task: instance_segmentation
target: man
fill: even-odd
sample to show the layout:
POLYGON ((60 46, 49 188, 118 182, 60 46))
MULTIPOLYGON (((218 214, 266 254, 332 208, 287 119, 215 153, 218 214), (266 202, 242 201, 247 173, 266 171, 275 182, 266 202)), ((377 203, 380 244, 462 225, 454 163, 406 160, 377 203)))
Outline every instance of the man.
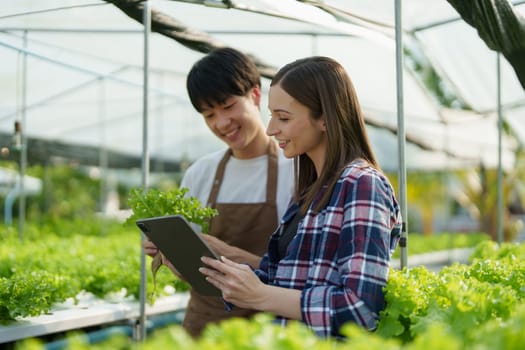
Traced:
MULTIPOLYGON (((187 90, 192 104, 202 115, 209 129, 227 145, 229 149, 215 152, 199 159, 188 168, 181 183, 181 187, 189 188, 187 195, 196 197, 204 205, 216 208, 220 214, 211 220, 209 234, 203 237, 214 251, 235 261, 257 267, 266 249, 269 238, 276 228, 293 192, 293 162, 284 157, 274 141, 267 135, 260 114, 261 92, 261 78, 256 66, 249 57, 231 48, 221 48, 210 53, 194 64, 187 77, 187 90)), ((238 308, 226 312, 223 300, 218 297, 206 297, 190 290, 190 298, 182 326, 193 336, 198 336, 208 323, 220 321, 230 317, 249 317, 256 311, 238 308)), ((147 241, 144 248, 147 254, 151 256, 157 253, 156 247, 147 241)))

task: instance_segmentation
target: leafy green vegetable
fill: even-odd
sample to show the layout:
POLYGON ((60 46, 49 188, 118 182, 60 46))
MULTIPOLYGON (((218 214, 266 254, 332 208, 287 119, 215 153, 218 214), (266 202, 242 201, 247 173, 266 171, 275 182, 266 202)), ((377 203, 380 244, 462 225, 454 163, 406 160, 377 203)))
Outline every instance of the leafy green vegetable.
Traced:
MULTIPOLYGON (((341 331, 348 336, 348 341, 320 340, 302 323, 293 323, 284 328, 272 322, 272 316, 260 314, 250 320, 233 319, 208 327, 200 339, 191 339, 179 325, 156 331, 145 343, 137 345, 131 338, 112 339, 96 345, 70 342, 68 349, 152 349, 279 349, 288 350, 299 349, 340 350, 349 349, 416 350, 441 349, 445 350, 522 349, 525 318, 525 244, 500 244, 490 241, 484 241, 476 246, 469 265, 454 264, 435 273, 421 266, 403 270, 392 269, 385 289, 387 306, 381 314, 378 330, 370 333, 348 322, 341 331)), ((72 230, 72 224, 68 221, 50 230, 48 226, 27 222, 27 229, 30 233, 24 241, 19 241, 16 229, 0 224, 0 324, 9 324, 20 317, 35 316, 51 311, 53 305, 76 295, 83 290, 101 298, 124 289, 137 299, 139 291, 140 239, 137 230, 118 222, 104 221, 105 231, 95 235, 102 222, 91 220, 75 226, 75 234, 60 232, 72 230)), ((174 286, 178 292, 184 287, 168 269, 162 269, 158 276, 159 286, 174 286)), ((32 344, 28 338, 18 349, 46 349, 32 344)), ((151 275, 148 275, 148 292, 152 292, 151 275)))
POLYGON ((431 326, 440 323, 444 325, 447 332, 460 339, 470 339, 480 326, 492 320, 498 320, 503 323, 512 318, 516 309, 521 305, 525 305, 525 245, 506 243, 499 245, 491 241, 483 241, 475 248, 471 265, 455 264, 445 267, 437 274, 421 266, 402 270, 391 270, 388 282, 385 288, 387 307, 381 313, 377 333, 386 338, 396 337, 407 343, 430 330, 431 326))
POLYGON ((152 188, 146 190, 139 188, 132 188, 128 198, 128 203, 131 208, 133 213, 127 220, 129 222, 134 222, 138 219, 158 216, 173 215, 179 214, 185 217, 189 221, 201 226, 202 232, 207 233, 209 228, 209 220, 214 216, 218 214, 217 210, 209 207, 203 207, 197 198, 185 196, 188 191, 188 188, 179 188, 168 191, 162 191, 152 188))
MULTIPOLYGON (((102 223, 95 220, 85 222, 77 228, 78 235, 62 234, 49 230, 48 226, 30 222, 26 223, 26 230, 33 232, 23 241, 19 240, 17 230, 11 230, 10 226, 0 225, 0 232, 4 233, 0 239, 0 324, 8 324, 18 317, 37 316, 49 312, 54 305, 76 296, 83 291, 100 298, 116 293, 120 294, 125 292, 126 297, 132 296, 138 301, 140 285, 140 251, 141 247, 140 236, 137 230, 126 227, 117 221, 111 222, 104 220, 107 232, 101 232, 99 237, 84 232, 95 232, 102 223)), ((180 280, 167 269, 157 273, 157 284, 163 294, 165 286, 176 291, 188 290, 186 283, 180 280)), ((148 295, 154 295, 152 276, 148 275, 147 289, 148 295)), ((64 225, 57 225, 57 230, 68 230, 72 227, 68 221, 64 221, 64 225)))

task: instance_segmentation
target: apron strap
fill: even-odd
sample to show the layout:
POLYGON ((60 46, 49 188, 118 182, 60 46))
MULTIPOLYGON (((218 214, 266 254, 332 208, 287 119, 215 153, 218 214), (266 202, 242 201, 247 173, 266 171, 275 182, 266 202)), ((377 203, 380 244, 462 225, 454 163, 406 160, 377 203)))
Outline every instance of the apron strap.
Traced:
POLYGON ((268 172, 267 176, 266 199, 266 203, 276 203, 277 194, 278 170, 278 156, 277 147, 276 143, 271 139, 268 149, 268 172))
POLYGON ((221 185, 227 163, 232 154, 232 150, 229 148, 225 153, 218 166, 216 172, 215 176, 207 203, 207 207, 215 208, 220 186, 221 185))

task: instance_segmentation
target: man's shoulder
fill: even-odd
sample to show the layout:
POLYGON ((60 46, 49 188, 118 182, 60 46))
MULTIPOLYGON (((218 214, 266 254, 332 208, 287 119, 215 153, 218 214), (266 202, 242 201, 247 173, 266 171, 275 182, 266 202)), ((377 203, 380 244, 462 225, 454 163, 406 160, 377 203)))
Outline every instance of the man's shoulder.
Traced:
POLYGON ((192 163, 185 172, 201 171, 206 170, 211 168, 215 169, 220 161, 224 155, 226 149, 223 149, 207 154, 199 158, 192 163))
POLYGON ((208 154, 203 156, 199 158, 195 161, 184 171, 184 175, 181 184, 182 187, 186 187, 190 189, 190 195, 196 195, 197 187, 201 187, 203 183, 205 183, 210 179, 212 179, 214 175, 218 165, 224 154, 225 148, 208 154))

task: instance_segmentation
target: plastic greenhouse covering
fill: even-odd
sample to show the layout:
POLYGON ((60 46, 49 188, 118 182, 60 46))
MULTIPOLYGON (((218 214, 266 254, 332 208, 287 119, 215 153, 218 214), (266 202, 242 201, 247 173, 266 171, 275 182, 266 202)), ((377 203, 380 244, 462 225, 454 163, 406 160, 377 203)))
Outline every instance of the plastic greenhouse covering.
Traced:
MULTIPOLYGON (((147 114, 149 153, 151 158, 175 164, 183 160, 189 161, 225 145, 211 136, 199 114, 193 110, 185 91, 185 76, 190 67, 203 53, 155 31, 154 26, 146 45, 143 25, 127 15, 113 3, 99 0, 0 0, 0 139, 2 148, 12 146, 15 121, 20 124, 27 139, 67 146, 79 152, 85 147, 97 150, 93 157, 99 160, 105 150, 123 157, 140 158, 143 151, 143 116, 147 114), (148 77, 148 112, 144 113, 144 76, 148 77), (146 49, 149 54, 147 76, 143 68, 146 49)), ((149 0, 152 9, 188 32, 196 33, 215 45, 228 45, 250 54, 270 67, 277 68, 297 58, 312 55, 332 56, 344 64, 353 80, 368 122, 370 135, 381 165, 385 170, 395 170, 398 166, 396 65, 394 19, 394 0, 361 1, 355 0, 320 1, 264 0, 245 0, 221 1, 181 1, 149 0)), ((406 165, 408 169, 438 169, 480 165, 495 167, 498 162, 498 84, 497 53, 489 49, 473 27, 466 23, 446 0, 404 0, 402 22, 404 51, 403 86, 404 117, 406 132, 406 165)), ((502 157, 504 167, 512 167, 516 146, 525 141, 525 95, 512 66, 501 56, 500 74, 501 108, 504 123, 518 139, 503 134, 502 157)), ((522 16, 525 12, 524 1, 514 1, 514 7, 522 16)), ((266 101, 269 79, 263 79, 263 88, 266 101)), ((39 152, 29 142, 28 155, 39 152)), ((263 114, 266 119, 269 113, 263 101, 263 114)))

